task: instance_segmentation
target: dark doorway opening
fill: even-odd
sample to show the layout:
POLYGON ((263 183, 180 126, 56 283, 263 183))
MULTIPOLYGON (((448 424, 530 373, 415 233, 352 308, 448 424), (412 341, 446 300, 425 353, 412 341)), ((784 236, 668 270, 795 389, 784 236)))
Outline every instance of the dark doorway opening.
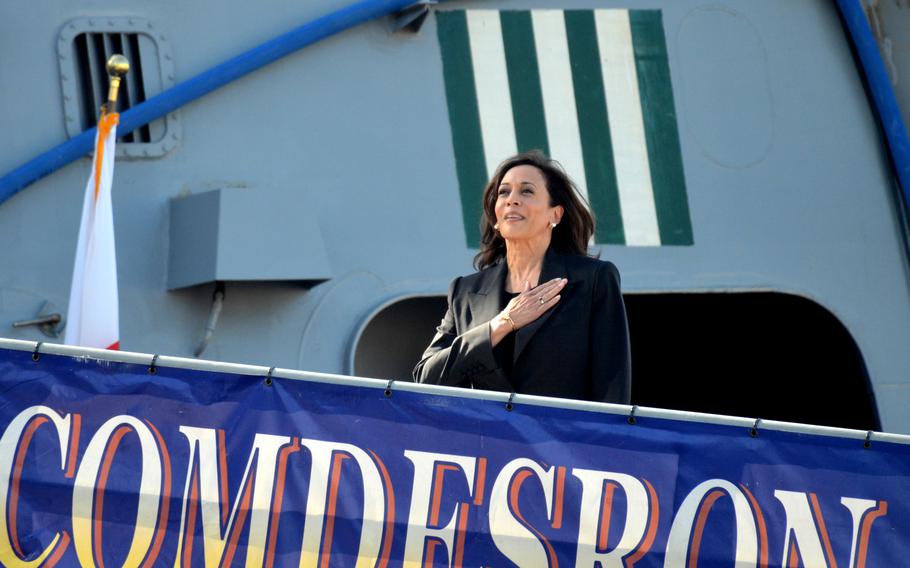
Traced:
POLYGON ((632 348, 633 382, 633 402, 638 405, 870 430, 880 427, 864 362, 854 340, 836 317, 815 302, 798 296, 778 293, 679 294, 625 295, 632 348))
POLYGON ((372 318, 364 329, 355 348, 354 367, 354 375, 365 377, 410 381, 413 368, 430 342, 447 308, 445 296, 430 296, 404 299, 384 308, 372 318))
MULTIPOLYGON (((881 429, 863 358, 848 331, 828 310, 806 298, 780 293, 683 293, 675 294, 625 294, 632 348, 634 405, 779 420, 869 430, 881 429)), ((410 381, 411 370, 425 349, 446 309, 444 296, 409 298, 395 303, 378 312, 367 324, 355 348, 354 373, 361 376, 410 381)))

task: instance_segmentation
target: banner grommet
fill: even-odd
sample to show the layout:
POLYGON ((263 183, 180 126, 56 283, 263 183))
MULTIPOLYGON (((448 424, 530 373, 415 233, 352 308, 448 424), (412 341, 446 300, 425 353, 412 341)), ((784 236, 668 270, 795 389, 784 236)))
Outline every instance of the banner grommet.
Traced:
POLYGON ((754 438, 758 437, 759 433, 758 431, 758 427, 761 421, 761 418, 756 418, 750 430, 750 436, 754 438))
POLYGON ((512 392, 510 394, 505 407, 507 411, 512 411, 513 409, 513 403, 514 397, 516 393, 512 392))
POLYGON ((40 360, 40 355, 39 351, 44 342, 37 342, 34 350, 32 354, 32 360, 36 362, 40 360))
POLYGON ((148 369, 148 373, 152 375, 158 374, 157 373, 157 366, 156 366, 159 355, 155 354, 152 358, 148 369))
POLYGON ((394 379, 390 379, 388 382, 384 391, 384 395, 389 399, 392 395, 392 384, 395 382, 394 379))
POLYGON ((265 378, 264 384, 269 387, 273 385, 273 374, 276 369, 274 366, 269 369, 265 378))
POLYGON ((634 425, 636 424, 637 420, 635 415, 638 409, 638 405, 633 405, 631 409, 630 413, 627 419, 627 421, 630 425, 634 425))

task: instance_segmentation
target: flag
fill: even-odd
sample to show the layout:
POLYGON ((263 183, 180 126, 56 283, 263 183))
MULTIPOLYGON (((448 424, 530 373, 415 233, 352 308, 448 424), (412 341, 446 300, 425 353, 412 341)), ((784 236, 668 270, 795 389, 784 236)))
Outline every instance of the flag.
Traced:
POLYGON ((578 186, 597 218, 596 243, 635 246, 692 245, 693 240, 664 28, 660 11, 613 9, 579 10, 478 10, 436 11, 437 27, 456 167, 468 246, 479 246, 480 192, 500 161, 518 152, 539 148, 562 164, 578 186))
POLYGON ((91 172, 86 189, 77 246, 65 333, 65 344, 119 350, 119 307, 112 207, 111 188, 115 157, 116 128, 119 121, 119 113, 103 113, 97 129, 94 158, 91 172))

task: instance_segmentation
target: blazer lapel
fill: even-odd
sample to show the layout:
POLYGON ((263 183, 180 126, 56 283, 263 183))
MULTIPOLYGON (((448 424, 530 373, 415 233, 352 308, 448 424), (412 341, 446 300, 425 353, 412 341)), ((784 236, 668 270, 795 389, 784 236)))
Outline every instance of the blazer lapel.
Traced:
POLYGON ((476 290, 469 292, 468 303, 471 313, 472 322, 485 322, 494 318, 500 311, 499 303, 500 299, 499 292, 503 287, 507 270, 506 264, 504 260, 488 271, 478 285, 476 290))
MULTIPOLYGON (((558 303, 554 307, 542 314, 538 319, 526 326, 518 330, 516 334, 513 362, 516 362, 524 349, 539 329, 552 315, 559 308, 560 304, 558 303)), ((538 281, 538 285, 542 284, 556 278, 563 278, 567 276, 567 271, 562 256, 548 248, 544 261, 540 277, 538 281)))

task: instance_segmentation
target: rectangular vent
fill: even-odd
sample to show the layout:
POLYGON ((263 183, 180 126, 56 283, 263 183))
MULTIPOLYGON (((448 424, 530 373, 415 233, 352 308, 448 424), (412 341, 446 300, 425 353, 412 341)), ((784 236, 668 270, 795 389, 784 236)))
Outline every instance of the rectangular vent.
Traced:
MULTIPOLYGON (((70 139, 96 126, 100 112, 100 106, 106 101, 109 85, 106 63, 110 56, 119 53, 129 59, 130 69, 121 83, 116 111, 123 112, 163 93, 176 85, 175 62, 165 32, 149 19, 130 17, 89 17, 70 20, 62 27, 57 42, 57 48, 65 130, 70 139)), ((154 159, 163 157, 180 144, 182 133, 178 110, 174 110, 129 133, 121 129, 116 152, 118 159, 154 159)))
MULTIPOLYGON (((130 61, 130 70, 121 83, 116 108, 117 112, 122 112, 147 100, 138 33, 107 33, 85 32, 74 36, 74 60, 76 67, 80 100, 80 115, 82 130, 95 126, 99 120, 100 107, 107 99, 109 84, 106 62, 110 56, 120 53, 130 61)), ((122 136, 119 140, 124 143, 147 143, 154 142, 148 124, 122 136)))

